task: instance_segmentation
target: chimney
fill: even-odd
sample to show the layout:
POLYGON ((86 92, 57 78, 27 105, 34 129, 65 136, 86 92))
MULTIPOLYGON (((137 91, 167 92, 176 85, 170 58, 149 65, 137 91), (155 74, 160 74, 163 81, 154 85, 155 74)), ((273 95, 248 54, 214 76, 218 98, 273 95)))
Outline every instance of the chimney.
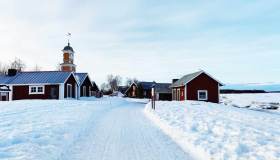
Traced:
POLYGON ((172 83, 174 83, 180 79, 172 79, 172 83))
POLYGON ((8 69, 8 76, 15 76, 17 74, 17 70, 15 69, 8 69))

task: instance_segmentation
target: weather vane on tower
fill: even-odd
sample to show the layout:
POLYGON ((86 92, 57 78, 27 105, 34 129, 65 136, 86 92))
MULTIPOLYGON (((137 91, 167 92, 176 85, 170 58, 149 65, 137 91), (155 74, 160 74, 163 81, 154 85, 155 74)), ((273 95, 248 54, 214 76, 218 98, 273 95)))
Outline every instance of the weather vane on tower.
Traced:
POLYGON ((71 33, 69 32, 66 34, 68 42, 68 46, 70 46, 70 43, 71 33))

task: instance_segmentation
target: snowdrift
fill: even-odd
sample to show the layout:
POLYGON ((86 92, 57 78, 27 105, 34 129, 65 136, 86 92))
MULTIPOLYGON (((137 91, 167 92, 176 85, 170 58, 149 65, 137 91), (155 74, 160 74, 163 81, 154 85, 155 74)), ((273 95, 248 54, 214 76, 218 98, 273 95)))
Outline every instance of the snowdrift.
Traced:
POLYGON ((241 108, 258 109, 262 110, 263 109, 269 109, 270 111, 279 112, 280 106, 280 93, 256 93, 254 94, 221 94, 221 103, 225 104, 225 105, 237 107, 241 108))
POLYGON ((189 101, 187 102, 156 102, 156 111, 152 110, 150 103, 146 105, 145 112, 147 116, 175 141, 186 151, 198 156, 197 159, 213 159, 217 160, 238 159, 264 159, 275 160, 280 159, 280 132, 279 128, 280 124, 280 115, 239 108, 225 106, 221 104, 216 104, 203 102, 189 101))

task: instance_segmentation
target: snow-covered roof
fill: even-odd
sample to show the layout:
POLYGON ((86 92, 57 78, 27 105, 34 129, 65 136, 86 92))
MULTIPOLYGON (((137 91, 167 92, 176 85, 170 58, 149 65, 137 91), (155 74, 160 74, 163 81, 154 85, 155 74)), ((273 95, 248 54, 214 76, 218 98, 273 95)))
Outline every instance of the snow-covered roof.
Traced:
POLYGON ((154 84, 155 86, 156 82, 138 82, 137 85, 141 85, 142 88, 146 90, 151 89, 154 84))
POLYGON ((8 86, 4 85, 0 85, 0 91, 2 91, 6 92, 11 91, 8 86))
POLYGON ((215 79, 207 73, 205 71, 201 70, 201 71, 196 72, 189 74, 188 74, 184 76, 180 79, 173 83, 170 87, 176 87, 183 86, 190 82, 191 81, 195 78, 202 74, 203 73, 210 77, 216 81, 221 85, 223 85, 222 83, 215 79))
POLYGON ((127 86, 119 86, 118 89, 118 91, 124 94, 129 87, 127 86))
POLYGON ((160 93, 171 93, 171 91, 170 87, 171 83, 156 83, 155 88, 155 92, 160 93))
MULTIPOLYGON (((155 87, 155 91, 158 93, 171 93, 171 91, 170 87, 171 83, 164 83, 148 82, 140 82, 136 83, 132 83, 135 84, 138 86, 142 86, 140 87, 145 90, 149 90, 152 89, 153 85, 155 87)), ((127 92, 131 86, 129 87, 128 87, 124 93, 128 93, 127 92)))
POLYGON ((199 75, 203 73, 203 71, 199 71, 197 72, 193 72, 195 73, 188 74, 184 76, 180 79, 176 81, 176 82, 171 85, 171 87, 177 87, 185 85, 187 83, 199 75))
POLYGON ((77 80, 78 80, 79 84, 82 84, 88 75, 87 73, 74 73, 77 80))

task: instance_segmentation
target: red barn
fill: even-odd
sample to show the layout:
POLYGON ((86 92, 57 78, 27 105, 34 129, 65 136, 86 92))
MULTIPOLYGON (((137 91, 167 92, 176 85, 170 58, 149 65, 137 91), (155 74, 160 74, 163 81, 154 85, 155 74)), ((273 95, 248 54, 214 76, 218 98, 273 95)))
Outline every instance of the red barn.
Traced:
POLYGON ((177 80, 171 85, 172 91, 172 99, 177 101, 190 100, 206 101, 208 102, 219 103, 220 86, 222 86, 222 83, 215 79, 207 73, 203 71, 199 71, 194 73, 183 76, 181 79, 177 80))

